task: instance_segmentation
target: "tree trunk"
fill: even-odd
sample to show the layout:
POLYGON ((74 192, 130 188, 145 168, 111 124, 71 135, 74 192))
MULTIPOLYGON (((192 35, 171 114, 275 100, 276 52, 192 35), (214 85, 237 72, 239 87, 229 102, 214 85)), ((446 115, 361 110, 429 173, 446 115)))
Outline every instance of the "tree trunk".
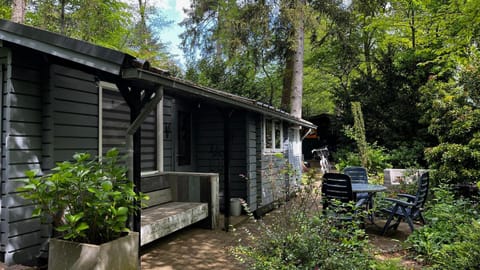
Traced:
POLYGON ((16 23, 21 23, 23 24, 25 20, 26 4, 26 0, 14 0, 12 4, 12 15, 11 20, 16 23))
POLYGON ((281 107, 282 110, 289 111, 294 116, 300 118, 302 117, 302 107, 303 85, 303 69, 304 47, 304 32, 303 9, 305 6, 305 0, 293 0, 299 20, 296 24, 294 22, 294 28, 292 32, 293 42, 293 48, 288 48, 285 56, 286 62, 284 73, 283 90, 282 94, 281 107))
POLYGON ((291 103, 290 112, 294 117, 301 118, 302 116, 302 107, 303 85, 303 70, 304 48, 304 27, 303 16, 304 0, 299 0, 297 8, 300 13, 299 20, 296 30, 295 28, 296 47, 295 52, 293 56, 294 57, 292 75, 292 80, 291 103))
POLYGON ((63 0, 59 3, 61 3, 61 8, 60 21, 60 25, 61 33, 62 35, 66 35, 66 28, 65 11, 65 7, 66 5, 65 0, 63 0))
POLYGON ((281 103, 280 108, 288 113, 291 109, 291 98, 293 86, 292 88, 292 82, 294 66, 295 56, 294 58, 295 52, 296 51, 289 49, 288 48, 285 57, 285 67, 283 73, 283 85, 281 103))

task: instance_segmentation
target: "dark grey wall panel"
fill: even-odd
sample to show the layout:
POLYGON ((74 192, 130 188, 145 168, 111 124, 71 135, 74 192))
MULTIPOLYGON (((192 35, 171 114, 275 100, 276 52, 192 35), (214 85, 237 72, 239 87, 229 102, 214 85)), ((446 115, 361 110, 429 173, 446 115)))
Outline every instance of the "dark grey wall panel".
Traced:
POLYGON ((22 235, 31 232, 32 228, 39 228, 40 226, 40 219, 32 219, 28 220, 19 222, 12 222, 8 224, 9 228, 8 229, 12 234, 17 235, 22 235))
POLYGON ((92 136, 94 132, 98 135, 98 87, 94 75, 77 70, 68 67, 53 65, 50 72, 50 89, 52 97, 53 139, 54 150, 53 157, 54 162, 60 162, 66 160, 71 160, 74 152, 89 152, 95 155, 98 154, 98 136, 92 136), (71 128, 76 128, 76 133, 72 132, 71 128))
POLYGON ((72 113, 67 113, 60 111, 55 111, 53 116, 53 120, 56 126, 55 130, 65 128, 67 128, 67 126, 84 126, 89 127, 96 128, 96 125, 91 124, 97 121, 98 123, 98 114, 97 116, 89 115, 84 115, 72 113))
POLYGON ((15 136, 19 136, 23 134, 27 134, 27 133, 31 136, 41 136, 42 134, 42 124, 40 123, 30 123, 19 121, 9 121, 10 123, 10 135, 15 136))
POLYGON ((253 212, 257 207, 257 178, 256 180, 257 172, 257 144, 256 140, 257 138, 256 133, 257 129, 257 125, 261 124, 256 115, 252 113, 246 114, 246 172, 245 176, 248 178, 247 187, 247 202, 250 208, 253 212))
POLYGON ((29 202, 18 196, 17 189, 21 184, 17 179, 24 178, 26 170, 35 170, 41 174, 42 172, 41 164, 43 156, 42 151, 42 125, 43 99, 42 95, 45 66, 41 55, 23 51, 1 49, 0 55, 9 57, 0 57, 5 81, 1 83, 3 96, 2 103, 2 173, 1 248, 5 255, 4 261, 9 264, 25 262, 39 254, 39 249, 41 242, 39 232, 40 228, 38 218, 31 217, 34 208, 29 202))
MULTIPOLYGON (((214 107, 202 106, 197 112, 194 119, 195 127, 197 131, 196 148, 197 169, 201 172, 214 172, 220 174, 220 188, 221 194, 223 194, 224 184, 224 119, 222 113, 214 107)), ((247 141, 246 134, 246 114, 242 112, 234 112, 229 120, 230 136, 229 140, 230 156, 230 181, 231 197, 238 197, 247 199, 247 181, 239 175, 247 175, 246 150, 247 141)))
POLYGON ((174 109, 173 98, 168 96, 164 96, 163 103, 163 119, 164 125, 163 138, 164 160, 164 171, 173 171, 173 163, 174 159, 173 155, 173 126, 174 128, 173 121, 173 111, 174 109))
MULTIPOLYGON (((84 139, 85 138, 98 138, 98 128, 94 127, 73 126, 68 126, 68 128, 59 128, 55 131, 55 135, 59 137, 72 137, 80 133, 83 134, 84 139)), ((63 125, 57 124, 57 127, 61 127, 63 125)))

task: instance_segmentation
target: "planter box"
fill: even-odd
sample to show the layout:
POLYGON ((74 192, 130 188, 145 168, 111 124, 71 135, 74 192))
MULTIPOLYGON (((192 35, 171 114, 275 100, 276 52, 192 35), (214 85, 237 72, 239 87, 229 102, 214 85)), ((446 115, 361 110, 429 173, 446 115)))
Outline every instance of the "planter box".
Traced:
POLYGON ((421 175, 422 174, 428 171, 429 170, 423 169, 385 169, 384 172, 384 185, 388 187, 390 186, 399 185, 403 183, 409 184, 417 180, 418 180, 421 175))
POLYGON ((99 245, 87 244, 51 238, 49 244, 49 250, 48 269, 52 270, 77 269, 89 269, 102 270, 113 269, 122 270, 139 269, 139 234, 131 231, 128 235, 104 244, 99 245))

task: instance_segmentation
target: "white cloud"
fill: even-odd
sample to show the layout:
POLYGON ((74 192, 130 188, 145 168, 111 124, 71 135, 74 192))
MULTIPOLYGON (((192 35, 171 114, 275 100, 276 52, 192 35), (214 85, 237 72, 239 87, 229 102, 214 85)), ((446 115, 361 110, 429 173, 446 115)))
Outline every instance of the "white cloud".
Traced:
POLYGON ((182 19, 186 17, 186 12, 185 14, 184 9, 190 9, 191 1, 192 0, 176 0, 175 8, 179 14, 180 14, 182 19))

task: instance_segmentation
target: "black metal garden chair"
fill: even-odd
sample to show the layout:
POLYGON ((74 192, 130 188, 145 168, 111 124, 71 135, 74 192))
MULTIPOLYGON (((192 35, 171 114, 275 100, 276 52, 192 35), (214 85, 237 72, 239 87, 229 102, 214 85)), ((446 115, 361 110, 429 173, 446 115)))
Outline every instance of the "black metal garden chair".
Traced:
MULTIPOLYGON (((342 172, 350 177, 352 183, 363 183, 368 184, 368 176, 366 168, 357 166, 349 166, 344 168, 342 172)), ((368 193, 357 193, 356 195, 356 199, 357 201, 361 199, 368 199, 369 197, 368 193)))
POLYGON ((323 175, 322 188, 322 196, 323 210, 324 214, 329 213, 342 220, 352 220, 356 213, 356 209, 366 201, 364 200, 357 201, 352 191, 351 179, 348 175, 339 173, 326 173, 323 175))
POLYGON ((389 215, 387 221, 384 226, 382 233, 382 236, 388 229, 392 228, 396 230, 403 219, 409 226, 412 232, 414 231, 413 221, 418 220, 425 224, 425 220, 422 214, 427 197, 429 188, 429 176, 428 171, 420 176, 418 183, 418 189, 416 195, 404 194, 398 194, 398 199, 387 198, 386 200, 394 203, 392 207, 383 209, 381 210, 389 215), (390 224, 395 217, 397 219, 395 223, 391 225, 390 224))

